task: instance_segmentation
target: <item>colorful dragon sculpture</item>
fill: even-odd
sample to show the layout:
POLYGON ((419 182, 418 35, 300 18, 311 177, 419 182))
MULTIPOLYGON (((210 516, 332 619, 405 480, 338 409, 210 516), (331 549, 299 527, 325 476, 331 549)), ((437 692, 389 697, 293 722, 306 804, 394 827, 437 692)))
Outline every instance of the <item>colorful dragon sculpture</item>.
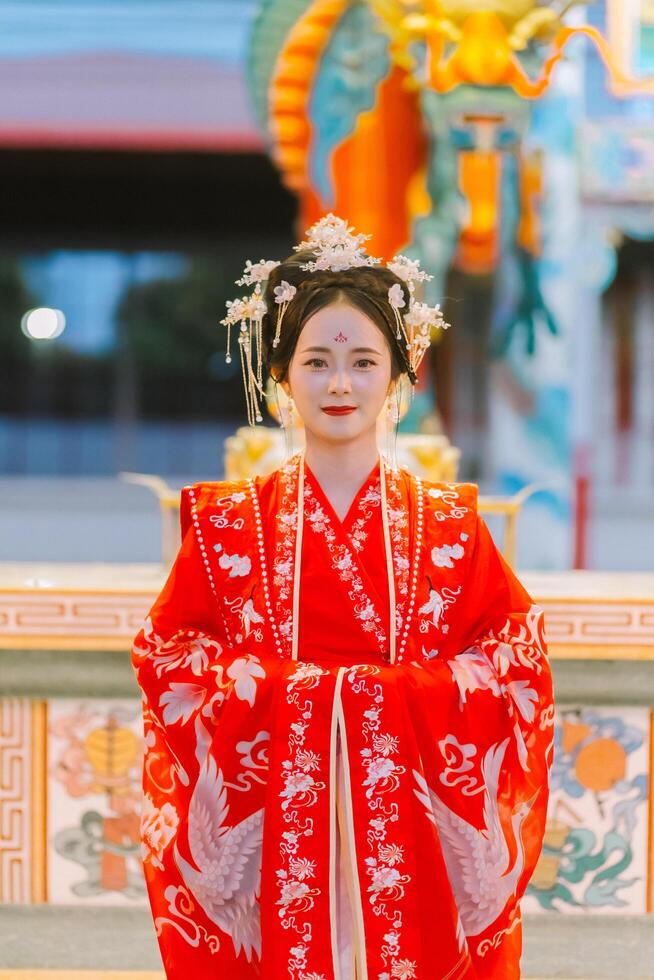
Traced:
POLYGON ((299 227, 305 227, 331 209, 372 234, 371 251, 385 258, 401 250, 417 259, 435 276, 427 290, 428 302, 442 299, 446 272, 452 265, 471 275, 493 275, 502 256, 512 256, 519 280, 514 307, 502 330, 499 348, 504 349, 518 326, 525 330, 527 352, 534 352, 537 321, 556 333, 556 325, 541 295, 536 264, 541 251, 542 151, 526 141, 534 102, 548 90, 554 68, 571 39, 583 34, 595 45, 620 91, 654 90, 652 82, 632 82, 615 66, 607 40, 591 26, 566 26, 563 18, 584 0, 539 3, 535 0, 261 0, 250 39, 249 80, 258 117, 284 181, 299 196, 299 227))

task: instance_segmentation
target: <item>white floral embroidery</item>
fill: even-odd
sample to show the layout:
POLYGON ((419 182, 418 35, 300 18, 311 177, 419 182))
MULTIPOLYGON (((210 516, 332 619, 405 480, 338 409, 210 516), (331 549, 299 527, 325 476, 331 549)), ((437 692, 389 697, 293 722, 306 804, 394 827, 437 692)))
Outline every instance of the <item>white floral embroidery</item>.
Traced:
POLYGON ((225 569, 229 569, 229 577, 238 577, 248 575, 251 571, 251 560, 249 556, 239 556, 237 553, 231 556, 224 553, 219 556, 218 562, 221 568, 225 569))
MULTIPOLYGON (((300 794, 306 794, 312 791, 315 781, 311 775, 305 772, 299 771, 290 771, 286 773, 285 782, 285 789, 279 794, 286 799, 282 805, 282 809, 287 809, 294 797, 300 794)), ((291 768, 291 762, 282 764, 291 768)))
POLYGON ((164 707, 163 718, 165 725, 173 724, 180 720, 185 724, 194 712, 198 710, 204 703, 206 691, 204 686, 190 683, 173 682, 167 691, 162 694, 159 701, 159 706, 164 707))
POLYGON ((526 743, 515 712, 525 721, 531 724, 534 720, 536 706, 539 700, 536 690, 530 687, 528 681, 519 679, 505 684, 501 682, 489 658, 477 647, 472 647, 447 662, 459 689, 461 710, 466 702, 467 692, 473 693, 479 690, 489 690, 493 696, 500 698, 504 696, 508 697, 509 716, 514 718, 514 733, 519 759, 524 770, 528 769, 526 743))
POLYGON ((401 489, 399 475, 390 470, 388 474, 387 512, 393 559, 396 599, 396 630, 399 634, 403 625, 408 591, 410 567, 409 552, 409 537, 407 523, 407 513, 401 489))
POLYGON ((164 803, 160 809, 156 807, 151 797, 146 793, 143 798, 140 823, 141 843, 141 851, 143 860, 148 861, 154 866, 163 870, 162 859, 164 852, 176 835, 179 822, 179 817, 173 805, 169 802, 164 803))
POLYGON ((496 697, 501 697, 501 687, 498 679, 489 661, 476 648, 471 648, 448 661, 448 665, 459 689, 460 709, 466 702, 466 696, 468 692, 472 693, 478 690, 489 690, 496 697))
MULTIPOLYGON (((462 590, 461 583, 454 589, 451 584, 454 577, 444 571, 438 573, 435 583, 430 575, 426 576, 429 589, 427 601, 418 606, 419 626, 420 633, 428 633, 433 626, 443 634, 449 633, 450 626, 445 615, 446 610, 455 603, 462 590)), ((427 486, 427 497, 431 504, 425 509, 426 530, 427 536, 433 538, 435 530, 430 524, 432 520, 441 523, 453 520, 461 520, 469 514, 474 520, 474 509, 464 506, 461 501, 460 485, 446 483, 435 486, 427 486)), ((463 531, 458 534, 458 540, 443 541, 431 547, 430 555, 432 564, 438 569, 451 570, 464 558, 469 534, 463 531)), ((438 649, 431 649, 429 656, 438 656, 438 649)), ((451 528, 445 526, 443 530, 445 536, 451 528)))
POLYGON ((417 976, 416 970, 417 968, 417 962, 406 959, 395 961, 390 977, 394 980, 414 980, 417 976))
POLYGON ((380 650, 384 655, 387 651, 387 635, 380 616, 369 596, 365 592, 363 581, 357 571, 357 564, 352 553, 347 545, 338 542, 337 535, 327 514, 315 495, 308 481, 304 486, 305 516, 309 527, 317 534, 323 536, 332 560, 332 566, 341 580, 348 584, 348 595, 353 604, 354 614, 364 632, 374 634, 380 650))
POLYGON ((352 545, 358 553, 362 550, 368 537, 368 532, 366 528, 375 510, 379 508, 381 503, 380 478, 377 472, 374 483, 370 486, 358 501, 357 509, 359 516, 354 520, 348 533, 352 545))
POLYGON ((313 716, 314 702, 304 694, 318 685, 329 673, 314 663, 300 661, 287 679, 286 695, 287 703, 297 708, 299 718, 290 725, 289 758, 283 761, 284 785, 281 791, 283 818, 289 828, 281 834, 280 853, 283 865, 276 873, 281 894, 275 905, 280 906, 279 915, 284 929, 293 929, 299 940, 290 950, 288 973, 291 980, 304 980, 320 975, 307 973, 307 964, 312 938, 312 924, 304 916, 314 905, 321 892, 314 882, 317 863, 298 854, 303 838, 313 837, 314 821, 308 813, 326 789, 327 784, 314 778, 310 772, 320 770, 320 755, 306 748, 306 731, 313 716))
MULTIPOLYGON (((243 518, 241 514, 241 509, 233 505, 241 503, 247 498, 247 492, 239 490, 215 498, 214 504, 218 509, 218 513, 208 515, 209 522, 215 529, 231 528, 238 531, 243 528, 243 518), (230 514, 234 519, 230 522, 229 518, 230 514)), ((197 517, 197 505, 196 503, 194 517, 197 517)), ((207 506, 207 513, 209 509, 207 506)))
POLYGON ((298 452, 288 463, 281 467, 279 480, 280 490, 280 501, 276 516, 276 546, 272 564, 272 580, 276 595, 276 615, 280 637, 287 646, 287 655, 290 656, 292 639, 292 591, 296 533, 298 520, 297 497, 297 481, 300 454, 298 452))
POLYGON ((297 666, 289 682, 288 690, 293 691, 296 689, 307 689, 315 686, 319 678, 325 674, 324 669, 315 663, 307 661, 308 662, 298 662, 297 666))
MULTIPOLYGON (((442 567, 453 568, 455 560, 462 558, 464 554, 464 549, 461 544, 455 543, 454 545, 444 544, 440 547, 436 546, 431 550, 431 560, 436 567, 442 567)), ((467 539, 467 535, 460 535, 463 540, 467 539)))
POLYGON ((310 891, 309 885, 299 881, 290 879, 282 882, 282 886, 281 897, 277 904, 286 906, 305 898, 310 891))
POLYGON ((507 616, 502 628, 490 630, 486 642, 491 647, 495 667, 501 675, 505 674, 509 664, 513 666, 518 664, 534 670, 538 675, 542 672, 546 646, 544 634, 544 612, 542 608, 533 603, 524 617, 524 622, 516 622, 516 616, 507 616))
POLYGON ((415 975, 416 963, 400 959, 400 949, 403 924, 402 900, 411 877, 400 870, 405 860, 403 847, 388 839, 389 826, 399 821, 399 807, 391 798, 399 787, 399 776, 406 772, 406 766, 396 764, 392 756, 400 754, 399 737, 381 730, 384 699, 382 685, 373 679, 380 673, 375 664, 350 668, 348 677, 353 693, 369 699, 369 706, 361 713, 364 718, 363 731, 367 744, 361 751, 362 762, 366 770, 366 798, 369 802, 369 814, 367 841, 370 853, 365 859, 367 874, 370 880, 367 891, 374 916, 384 916, 392 926, 392 930, 385 934, 381 954, 384 965, 390 968, 390 972, 381 976, 410 978, 415 975))
MULTIPOLYGON (((362 582, 356 573, 357 564, 353 554, 362 550, 369 534, 367 525, 381 503, 380 477, 378 472, 375 479, 359 499, 358 512, 347 535, 353 550, 344 545, 336 550, 336 536, 328 516, 305 483, 305 523, 314 532, 324 536, 334 550, 334 566, 350 585, 349 594, 356 604, 356 614, 364 630, 375 634, 382 652, 387 655, 386 638, 383 622, 364 590, 362 582), (308 501, 316 505, 307 507, 308 501)), ((277 529, 275 550, 272 563, 272 580, 275 591, 275 608, 279 634, 290 656, 292 621, 292 585, 297 523, 297 485, 301 452, 299 452, 280 469, 279 485, 280 491, 276 525, 277 529)), ((402 629, 407 598, 410 566, 406 504, 401 487, 402 477, 390 469, 387 473, 387 502, 392 555, 395 577, 396 609, 396 629, 402 629)))
POLYGON ((226 673, 234 682, 234 689, 237 697, 241 700, 247 701, 252 706, 254 705, 256 690, 255 678, 263 679, 266 675, 258 657, 249 654, 247 658, 236 658, 227 669, 226 673))
POLYGON ((220 706, 232 690, 238 699, 246 701, 253 707, 256 694, 256 679, 261 679, 266 676, 258 658, 253 655, 234 659, 225 671, 222 664, 214 664, 208 669, 215 674, 216 691, 207 703, 205 703, 209 692, 206 684, 197 684, 186 682, 172 682, 167 690, 162 693, 158 706, 163 708, 163 720, 166 725, 174 724, 180 721, 184 726, 201 707, 203 717, 212 717, 216 706, 220 706))
POLYGON ((154 632, 151 616, 147 616, 133 646, 134 658, 138 661, 147 657, 153 663, 157 677, 161 677, 162 673, 184 668, 190 666, 193 673, 197 676, 202 675, 207 668, 210 661, 218 658, 223 653, 223 647, 216 639, 197 630, 183 629, 178 631, 165 641, 154 632))
MULTIPOLYGON (((507 616, 502 627, 489 630, 486 636, 479 639, 477 649, 496 673, 501 693, 508 698, 509 712, 513 717, 513 728, 518 758, 524 771, 529 771, 528 752, 521 720, 530 728, 535 722, 539 698, 535 689, 530 686, 528 681, 519 679, 504 684, 500 679, 506 676, 509 666, 521 666, 533 671, 537 675, 541 674, 546 657, 546 643, 544 635, 544 615, 541 607, 533 604, 526 613, 507 616)), ((551 724, 547 718, 544 723, 541 713, 540 728, 551 724)))

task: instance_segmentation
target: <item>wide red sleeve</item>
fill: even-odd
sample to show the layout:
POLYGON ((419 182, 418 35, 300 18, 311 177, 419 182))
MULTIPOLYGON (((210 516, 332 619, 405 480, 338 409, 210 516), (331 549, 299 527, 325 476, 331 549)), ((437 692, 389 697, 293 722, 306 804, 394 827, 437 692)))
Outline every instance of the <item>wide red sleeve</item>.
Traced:
POLYGON ((448 645, 464 646, 474 641, 477 637, 490 628, 507 612, 527 612, 533 604, 533 600, 502 555, 495 544, 487 524, 481 516, 477 515, 473 525, 473 540, 470 546, 470 556, 464 579, 463 594, 457 606, 457 616, 453 634, 448 645))
MULTIPOLYGON (((170 734, 176 730, 169 723, 174 714, 171 693, 200 696, 199 688, 203 687, 206 694, 215 689, 215 672, 211 669, 227 643, 217 597, 211 589, 196 534, 190 507, 189 487, 181 491, 180 507, 181 543, 164 585, 154 602, 132 644, 132 665, 143 694, 145 721, 155 721, 170 734)), ((179 710, 184 711, 184 705, 180 702, 179 710)))
POLYGON ((159 633, 169 633, 178 629, 185 628, 222 633, 224 628, 216 594, 212 592, 204 565, 192 518, 189 496, 189 488, 182 488, 180 500, 180 519, 181 543, 164 585, 148 614, 153 628, 159 633))
POLYGON ((544 632, 544 615, 500 553, 482 516, 476 516, 468 566, 463 575, 462 588, 448 634, 445 658, 454 682, 454 692, 462 716, 469 715, 467 730, 470 740, 493 741, 494 751, 486 759, 501 757, 501 768, 497 775, 498 796, 504 829, 510 839, 517 836, 511 863, 521 861, 519 878, 507 909, 511 924, 506 926, 502 945, 488 944, 478 967, 479 977, 496 977, 495 959, 513 943, 516 963, 520 951, 519 903, 534 870, 542 847, 549 793, 549 777, 553 754, 554 709, 551 671, 544 632), (521 828, 516 834, 508 833, 510 823, 521 828))
POLYGON ((544 611, 535 602, 499 551, 483 518, 477 514, 474 539, 462 593, 447 644, 447 656, 462 666, 457 676, 472 692, 484 683, 490 686, 504 699, 507 712, 513 721, 518 753, 523 767, 539 775, 535 783, 547 784, 552 752, 553 699, 552 678, 545 635, 544 611), (535 753, 529 751, 537 746, 535 753))

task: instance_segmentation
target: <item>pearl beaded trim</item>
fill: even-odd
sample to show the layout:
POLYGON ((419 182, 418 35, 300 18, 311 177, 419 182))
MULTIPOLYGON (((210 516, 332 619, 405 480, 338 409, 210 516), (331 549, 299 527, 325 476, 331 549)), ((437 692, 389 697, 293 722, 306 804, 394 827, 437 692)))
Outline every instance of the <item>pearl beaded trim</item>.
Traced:
POLYGON ((204 566, 205 566, 212 592, 217 598, 217 593, 210 563, 208 559, 207 552, 197 512, 197 503, 194 490, 188 487, 188 491, 191 502, 191 512, 192 520, 198 540, 204 566))
MULTIPOLYGON (((196 536, 198 541, 202 559, 207 575, 211 590, 218 603, 219 597, 216 588, 215 581, 212 572, 211 565, 209 561, 207 551, 198 516, 197 509, 197 502, 194 489, 191 486, 187 488, 191 504, 190 510, 196 536)), ((221 616, 228 642, 233 646, 233 641, 225 618, 221 612, 221 616)))
POLYGON ((269 587, 267 564, 265 552, 263 525, 259 503, 253 478, 247 478, 247 484, 252 500, 255 517, 257 541, 266 611, 272 628, 278 655, 283 658, 284 652, 279 633, 279 629, 273 611, 269 587))
POLYGON ((424 508, 424 489, 420 477, 414 476, 417 488, 417 501, 416 534, 408 607, 405 614, 399 648, 398 661, 402 658, 407 641, 410 624, 413 616, 421 549, 422 545, 424 508))

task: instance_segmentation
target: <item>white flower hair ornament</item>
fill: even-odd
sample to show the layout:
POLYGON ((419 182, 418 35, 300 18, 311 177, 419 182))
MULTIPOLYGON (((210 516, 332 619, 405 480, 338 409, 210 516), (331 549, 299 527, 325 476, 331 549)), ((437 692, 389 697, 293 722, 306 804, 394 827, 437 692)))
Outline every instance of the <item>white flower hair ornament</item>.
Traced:
POLYGON ((375 265, 380 263, 379 259, 365 254, 362 243, 373 236, 361 234, 354 235, 352 227, 345 221, 330 213, 312 226, 306 233, 306 239, 294 247, 294 251, 310 251, 318 254, 316 259, 300 266, 301 269, 312 272, 319 271, 339 272, 350 268, 375 265))
POLYGON ((261 259, 258 264, 253 265, 250 260, 246 260, 246 267, 242 278, 236 281, 236 285, 250 285, 267 281, 272 270, 281 264, 279 261, 261 259))
POLYGON ((432 306, 412 300, 409 310, 404 318, 406 346, 409 350, 409 359, 412 369, 415 374, 431 342, 432 330, 448 329, 450 325, 445 320, 439 305, 432 306))
POLYGON ((281 330, 281 326, 283 318, 289 303, 293 299, 297 292, 297 288, 283 279, 279 285, 273 290, 275 297, 275 303, 280 305, 280 309, 278 313, 275 336, 273 342, 273 347, 277 347, 279 343, 281 330))
MULTIPOLYGON (((262 321, 267 308, 263 296, 263 285, 280 262, 262 259, 255 264, 248 260, 242 277, 236 285, 254 285, 254 291, 251 295, 227 302, 227 314, 220 322, 228 328, 226 362, 231 363, 230 341, 232 325, 240 324, 238 340, 240 349, 242 373, 247 405, 248 423, 252 426, 262 421, 260 405, 265 396, 262 372, 263 351, 262 338, 262 321)), ((408 309, 402 285, 396 283, 388 289, 388 301, 396 322, 396 340, 404 343, 408 363, 414 377, 431 340, 431 329, 446 329, 449 325, 444 320, 439 306, 431 307, 414 299, 416 283, 434 278, 421 269, 417 261, 398 254, 385 266, 408 285, 409 297, 408 309)), ((318 285, 322 271, 339 272, 352 268, 378 265, 380 260, 364 253, 363 244, 371 235, 355 234, 346 221, 330 213, 309 228, 304 241, 294 247, 295 252, 310 251, 316 258, 300 266, 301 270, 314 274, 318 285)), ((279 307, 272 346, 277 347, 280 343, 282 323, 287 309, 297 294, 297 287, 284 280, 273 290, 275 304, 279 307)))

